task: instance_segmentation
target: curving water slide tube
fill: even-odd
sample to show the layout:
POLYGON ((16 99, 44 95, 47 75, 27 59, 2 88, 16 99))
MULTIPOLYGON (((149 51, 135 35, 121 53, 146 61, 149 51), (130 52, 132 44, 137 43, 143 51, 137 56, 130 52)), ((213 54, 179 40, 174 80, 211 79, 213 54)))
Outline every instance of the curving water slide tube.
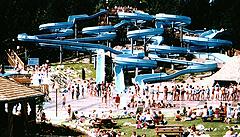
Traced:
POLYGON ((190 24, 191 24, 191 18, 186 16, 174 15, 162 13, 158 13, 160 14, 156 14, 155 18, 156 20, 156 27, 169 26, 186 26, 190 24))
POLYGON ((78 15, 73 15, 69 16, 67 22, 50 23, 40 25, 39 28, 39 30, 49 30, 56 31, 58 29, 67 29, 72 28, 77 21, 85 20, 89 20, 100 16, 107 13, 108 11, 104 9, 101 9, 103 10, 99 10, 101 11, 97 13, 89 16, 89 15, 84 14, 78 15))
MULTIPOLYGON (((65 39, 65 37, 71 36, 75 33, 72 28, 76 25, 76 21, 83 20, 88 20, 107 13, 105 9, 93 15, 74 15, 68 17, 68 22, 51 23, 40 25, 39 29, 49 33, 38 35, 30 36, 24 33, 18 35, 18 40, 21 41, 39 43, 40 46, 45 46, 55 48, 59 48, 60 46, 64 49, 68 50, 89 51, 97 54, 96 82, 100 83, 105 80, 105 73, 104 69, 105 65, 105 52, 109 51, 117 56, 114 58, 115 70, 115 76, 116 92, 121 92, 125 90, 124 75, 124 70, 153 69, 157 68, 158 62, 162 62, 174 64, 181 64, 186 66, 186 68, 175 73, 169 75, 165 73, 145 74, 136 76, 134 82, 143 85, 148 82, 165 81, 187 73, 191 73, 209 71, 216 69, 217 63, 213 61, 210 61, 203 63, 189 61, 175 60, 168 58, 161 58, 157 56, 160 54, 186 54, 195 51, 206 49, 206 45, 210 47, 217 47, 225 45, 231 45, 231 42, 223 40, 213 39, 213 36, 216 32, 195 31, 202 34, 201 37, 183 37, 183 41, 192 45, 188 48, 169 46, 159 46, 165 40, 161 35, 164 31, 164 27, 185 26, 191 24, 191 18, 184 16, 164 14, 157 14, 153 16, 140 11, 136 11, 133 13, 118 12, 118 17, 123 20, 119 23, 113 26, 101 26, 87 27, 82 29, 81 33, 91 35, 89 37, 70 39, 65 39), (133 30, 127 31, 127 37, 133 41, 143 39, 146 46, 148 42, 149 57, 145 57, 144 51, 138 50, 123 50, 119 51, 101 44, 94 44, 88 42, 101 41, 106 41, 113 40, 116 36, 116 32, 119 27, 135 23, 148 21, 152 21, 155 20, 156 28, 133 30)), ((182 29, 186 32, 190 30, 182 29)))
POLYGON ((144 85, 144 83, 152 82, 163 81, 169 80, 185 74, 192 73, 202 72, 211 71, 215 70, 217 67, 217 63, 214 61, 209 61, 202 63, 187 61, 183 61, 168 59, 169 58, 165 59, 161 58, 159 59, 155 59, 156 61, 163 62, 168 62, 172 64, 180 64, 187 65, 186 69, 181 70, 169 75, 165 73, 161 73, 149 74, 139 75, 135 77, 135 82, 141 85, 144 85))
MULTIPOLYGON (((191 45, 189 48, 178 47, 172 46, 161 46, 160 45, 155 43, 162 43, 160 42, 155 42, 151 43, 148 47, 149 48, 148 52, 156 54, 152 57, 148 56, 150 57, 151 61, 160 62, 167 62, 173 64, 180 64, 187 65, 186 69, 181 70, 169 75, 165 73, 145 74, 141 75, 137 75, 134 80, 135 83, 142 85, 144 85, 144 83, 153 82, 164 81, 169 80, 184 74, 191 73, 211 71, 215 70, 217 67, 217 62, 215 61, 208 61, 204 63, 201 63, 189 61, 183 61, 175 60, 167 58, 163 59, 155 55, 162 54, 166 54, 170 53, 175 54, 186 54, 191 52, 200 51, 208 48, 211 47, 215 48, 223 45, 228 46, 232 45, 231 41, 216 39, 212 39, 215 35, 222 32, 222 30, 218 31, 211 30, 209 31, 191 31, 191 33, 199 33, 201 37, 191 37, 185 36, 183 37, 183 41, 191 45)), ((156 28, 162 28, 166 26, 185 26, 190 24, 191 22, 191 18, 184 16, 173 15, 165 14, 158 14, 155 16, 156 20, 156 28)), ((127 37, 130 38, 139 39, 137 38, 142 38, 151 35, 147 33, 151 30, 134 30, 136 31, 131 31, 127 33, 127 37)), ((138 18, 137 17, 131 14, 129 15, 134 16, 134 19, 138 18)), ((125 14, 124 18, 128 18, 126 17, 129 14, 125 14)), ((121 13, 121 16, 123 16, 123 13, 121 13)), ((147 13, 146 16, 150 16, 147 13)), ((185 32, 188 29, 184 29, 185 32)), ((152 19, 150 18, 148 17, 148 19, 152 19)), ((190 31, 189 29, 188 32, 190 31)))

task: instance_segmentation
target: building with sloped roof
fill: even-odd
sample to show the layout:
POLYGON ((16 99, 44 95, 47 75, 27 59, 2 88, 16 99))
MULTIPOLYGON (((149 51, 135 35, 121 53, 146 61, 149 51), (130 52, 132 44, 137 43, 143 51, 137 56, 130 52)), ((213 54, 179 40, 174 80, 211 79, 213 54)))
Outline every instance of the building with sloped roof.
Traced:
POLYGON ((36 124, 36 100, 38 97, 42 97, 45 95, 42 93, 34 89, 27 87, 24 85, 17 83, 6 78, 0 77, 0 130, 0 136, 4 136, 9 137, 25 135, 34 124, 36 124), (20 108, 19 110, 16 108, 20 108))

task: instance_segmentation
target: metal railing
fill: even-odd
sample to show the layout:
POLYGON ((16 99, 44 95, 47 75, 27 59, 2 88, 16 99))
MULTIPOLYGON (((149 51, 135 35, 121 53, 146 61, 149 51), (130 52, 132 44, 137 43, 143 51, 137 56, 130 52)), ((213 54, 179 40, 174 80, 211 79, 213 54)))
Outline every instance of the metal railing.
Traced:
POLYGON ((8 52, 6 52, 7 56, 7 59, 10 65, 14 67, 18 67, 20 69, 25 69, 25 64, 24 63, 17 54, 17 53, 12 50, 8 52))

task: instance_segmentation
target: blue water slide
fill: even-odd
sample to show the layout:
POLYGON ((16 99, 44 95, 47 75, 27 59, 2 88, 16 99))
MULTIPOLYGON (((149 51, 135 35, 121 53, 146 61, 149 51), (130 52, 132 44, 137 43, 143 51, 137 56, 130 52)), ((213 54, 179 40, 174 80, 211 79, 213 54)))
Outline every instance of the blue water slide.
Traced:
POLYGON ((127 32, 127 36, 128 38, 137 39, 142 38, 146 36, 150 36, 148 35, 152 36, 157 35, 161 35, 164 31, 164 29, 162 28, 150 28, 152 29, 147 29, 137 30, 129 31, 127 32))
POLYGON ((108 10, 102 9, 100 11, 94 14, 89 16, 90 15, 85 14, 79 15, 72 15, 68 17, 68 22, 73 22, 74 24, 75 21, 84 20, 89 20, 100 16, 108 13, 108 10))
POLYGON ((125 85, 124 78, 123 67, 118 65, 115 65, 114 69, 115 75, 115 90, 118 94, 119 93, 125 90, 125 85))
POLYGON ((39 26, 39 30, 48 30, 63 29, 68 29, 72 28, 74 24, 71 22, 58 22, 56 23, 52 23, 42 24, 39 26))
MULTIPOLYGON (((125 88, 123 70, 132 70, 136 68, 143 69, 152 69, 157 67, 157 62, 167 62, 173 64, 178 64, 187 65, 188 67, 173 74, 160 73, 139 75, 135 77, 135 81, 140 84, 148 82, 162 81, 171 79, 183 74, 190 73, 210 71, 216 69, 216 62, 209 62, 201 63, 189 61, 162 58, 158 58, 157 54, 166 53, 187 53, 190 51, 205 49, 209 47, 216 47, 224 45, 229 45, 233 44, 229 41, 224 40, 212 39, 217 33, 216 31, 202 32, 204 31, 191 31, 191 33, 196 33, 202 36, 202 38, 190 37, 184 37, 183 41, 191 44, 188 48, 165 46, 159 46, 163 40, 162 34, 164 25, 168 25, 180 26, 189 25, 191 22, 191 18, 184 16, 165 14, 160 13, 153 16, 141 11, 135 11, 132 13, 119 12, 118 15, 120 19, 125 19, 113 26, 103 26, 87 27, 82 29, 82 34, 93 34, 93 36, 83 38, 58 40, 54 38, 64 37, 73 35, 73 31, 74 23, 79 20, 85 20, 94 18, 107 13, 107 10, 103 10, 90 16, 85 14, 81 15, 73 15, 68 17, 68 22, 63 22, 43 24, 39 26, 39 30, 47 30, 47 32, 52 32, 52 34, 46 34, 31 36, 26 35, 28 34, 19 34, 17 38, 21 41, 39 43, 40 46, 44 46, 57 48, 61 45, 63 49, 85 51, 97 52, 99 56, 98 63, 99 68, 97 71, 99 74, 97 78, 98 83, 102 82, 104 75, 104 62, 105 52, 108 51, 117 55, 114 60, 115 66, 115 82, 117 91, 123 91, 125 88), (150 53, 157 53, 149 58, 145 58, 143 52, 135 50, 132 52, 135 54, 131 54, 131 50, 126 50, 118 51, 100 44, 84 43, 82 42, 88 42, 114 39, 116 36, 116 29, 128 23, 141 21, 142 22, 154 20, 156 20, 156 28, 149 29, 135 30, 127 32, 127 37, 130 38, 137 39, 148 38, 152 42, 149 48, 150 53)), ((186 32, 186 29, 182 30, 186 32)))
POLYGON ((191 61, 181 60, 176 59, 164 58, 152 58, 155 60, 159 62, 164 62, 174 64, 190 65, 194 65, 195 64, 199 65, 203 65, 203 63, 191 61))
POLYGON ((149 60, 137 57, 138 56, 134 56, 131 54, 121 54, 123 55, 119 55, 115 57, 114 62, 120 66, 122 66, 124 68, 130 69, 138 67, 139 68, 156 68, 157 66, 157 62, 154 60, 149 60))
POLYGON ((52 39, 64 37, 72 36, 74 33, 75 32, 71 29, 65 29, 61 30, 57 31, 59 32, 47 34, 36 35, 34 35, 40 39, 52 39))
MULTIPOLYGON (((65 46, 63 44, 62 49, 67 50, 77 51, 82 52, 94 52, 95 53, 96 52, 96 48, 88 48, 76 46, 69 46, 71 45, 65 46)), ((61 46, 58 44, 53 44, 43 43, 39 43, 39 46, 43 47, 54 48, 58 48, 61 46)))
POLYGON ((205 46, 191 45, 190 45, 188 49, 190 52, 200 52, 206 50, 210 49, 209 48, 209 47, 205 45, 205 46))
MULTIPOLYGON (((204 63, 198 63, 196 64, 194 63, 186 68, 186 69, 181 70, 173 74, 167 75, 169 74, 164 73, 160 73, 150 74, 139 75, 135 77, 135 82, 141 85, 143 85, 145 83, 151 82, 164 81, 172 79, 178 77, 178 76, 190 73, 194 73, 210 71, 215 70, 217 67, 217 63, 213 61, 208 61, 204 63)), ((176 63, 178 63, 177 61, 176 63)))
POLYGON ((147 13, 140 11, 134 11, 133 13, 121 12, 119 12, 117 13, 119 18, 121 19, 128 20, 140 20, 149 21, 154 19, 155 18, 151 15, 150 15, 147 13))
POLYGON ((225 30, 223 29, 222 29, 218 31, 219 30, 212 30, 214 29, 206 31, 199 35, 201 36, 198 37, 212 38, 213 38, 218 34, 223 32, 225 30))
POLYGON ((232 58, 227 55, 219 53, 209 53, 209 59, 217 61, 221 61, 221 62, 225 63, 232 59, 232 58))
POLYGON ((157 81, 157 80, 161 75, 161 77, 165 77, 169 74, 163 73, 156 73, 152 74, 145 74, 139 75, 134 78, 134 83, 136 83, 140 85, 143 85, 144 83, 144 81, 143 80, 150 77, 152 78, 156 78, 156 83, 157 81))
POLYGON ((205 32, 201 33, 199 37, 205 37, 212 34, 216 32, 216 30, 209 30, 207 31, 203 31, 205 32))
POLYGON ((73 27, 75 22, 75 21, 79 20, 83 20, 92 19, 104 14, 106 14, 108 11, 104 9, 97 13, 89 16, 85 14, 81 15, 73 15, 68 17, 68 21, 66 22, 65 22, 49 23, 40 25, 39 28, 39 30, 49 30, 53 31, 57 29, 68 29, 73 27))
POLYGON ((97 51, 97 55, 96 60, 97 58, 96 67, 96 84, 102 84, 105 80, 105 51, 102 49, 98 49, 97 51))
POLYGON ((116 29, 124 25, 129 24, 132 22, 127 20, 122 20, 122 21, 114 25, 113 27, 116 29))
POLYGON ((224 54, 218 53, 208 53, 198 52, 194 52, 196 53, 192 53, 196 56, 194 57, 201 58, 207 58, 205 59, 213 60, 220 63, 226 63, 227 62, 232 58, 224 54))
POLYGON ((158 54, 169 54, 167 53, 174 54, 186 54, 190 51, 187 50, 187 48, 172 46, 164 46, 154 45, 150 45, 148 46, 149 52, 154 52, 158 54))
POLYGON ((192 45, 187 48, 183 47, 169 46, 165 46, 153 45, 149 45, 148 48, 150 53, 161 54, 169 54, 167 53, 174 54, 185 54, 195 52, 206 50, 209 48, 209 47, 205 45, 205 46, 192 45))
POLYGON ((68 16, 68 18, 67 22, 75 23, 76 21, 85 20, 89 19, 89 15, 85 14, 80 14, 82 15, 74 15, 68 16))
POLYGON ((157 62, 154 60, 144 59, 141 53, 140 53, 136 55, 128 54, 121 54, 115 57, 114 61, 115 65, 115 70, 114 68, 115 74, 115 81, 116 89, 115 87, 116 92, 121 92, 125 89, 124 76, 123 71, 124 69, 129 70, 135 69, 136 67, 142 69, 149 69, 156 68, 157 66, 157 62))
POLYGON ((72 39, 65 39, 69 41, 82 42, 89 42, 100 41, 113 40, 116 36, 116 32, 110 32, 112 33, 106 32, 102 32, 104 33, 101 33, 98 35, 94 37, 87 37, 72 39))
POLYGON ((163 36, 153 36, 149 37, 146 38, 150 38, 150 41, 152 41, 151 45, 160 45, 164 40, 163 36))
POLYGON ((155 24, 160 27, 159 25, 163 24, 164 25, 171 25, 173 24, 179 26, 185 26, 191 24, 191 18, 186 16, 174 15, 162 13, 157 14, 155 15, 155 19, 157 23, 162 23, 160 24, 155 24))
POLYGON ((115 31, 115 28, 112 26, 95 26, 93 27, 86 27, 82 29, 82 33, 85 34, 98 34, 104 32, 111 32, 115 31))
POLYGON ((85 34, 98 34, 104 32, 111 32, 116 31, 117 28, 130 22, 128 21, 125 20, 121 21, 122 22, 116 24, 113 26, 110 25, 106 26, 100 26, 86 27, 82 29, 82 33, 85 34))
POLYGON ((216 48, 214 47, 225 46, 231 46, 232 44, 232 42, 227 40, 215 39, 204 38, 200 37, 184 36, 183 37, 183 41, 190 44, 194 45, 205 46, 209 47, 213 47, 216 48))
MULTIPOLYGON (((205 32, 205 30, 190 30, 186 28, 182 28, 182 30, 184 33, 195 34, 199 35, 205 32)), ((179 27, 175 27, 175 29, 180 30, 179 27)))
MULTIPOLYGON (((145 55, 144 52, 142 50, 134 50, 132 51, 132 50, 129 49, 122 49, 121 51, 122 51, 122 54, 132 54, 133 51, 133 55, 137 55, 138 58, 144 58, 145 55)), ((127 55, 128 56, 128 55, 127 55)), ((134 56, 133 57, 134 57, 134 56)))
POLYGON ((112 53, 116 54, 120 54, 123 52, 116 50, 115 50, 109 47, 107 47, 104 45, 99 44, 83 43, 71 41, 65 40, 61 40, 39 39, 35 36, 29 36, 25 33, 21 34, 18 34, 18 40, 20 41, 31 42, 38 43, 55 44, 60 46, 61 45, 65 47, 66 46, 70 46, 68 45, 72 46, 85 48, 96 49, 103 49, 105 51, 110 51, 112 53))
MULTIPOLYGON (((182 31, 185 33, 194 34, 199 35, 199 37, 207 38, 211 38, 209 39, 213 38, 218 34, 224 32, 222 31, 226 31, 224 29, 218 30, 213 29, 209 30, 205 31, 207 30, 190 30, 186 28, 182 28, 182 31)), ((180 30, 179 27, 175 27, 175 29, 180 30)))

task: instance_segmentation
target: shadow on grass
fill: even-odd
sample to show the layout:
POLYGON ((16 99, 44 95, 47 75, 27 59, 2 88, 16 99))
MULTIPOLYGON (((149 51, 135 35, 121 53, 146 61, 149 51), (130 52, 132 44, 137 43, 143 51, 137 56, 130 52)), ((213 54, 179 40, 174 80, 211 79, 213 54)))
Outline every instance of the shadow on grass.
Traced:
POLYGON ((28 135, 33 136, 41 136, 45 135, 44 136, 48 135, 53 136, 51 135, 62 136, 76 136, 85 135, 85 134, 77 130, 71 129, 69 127, 62 125, 60 126, 54 125, 50 123, 39 123, 37 124, 33 127, 30 129, 30 134, 28 135))

